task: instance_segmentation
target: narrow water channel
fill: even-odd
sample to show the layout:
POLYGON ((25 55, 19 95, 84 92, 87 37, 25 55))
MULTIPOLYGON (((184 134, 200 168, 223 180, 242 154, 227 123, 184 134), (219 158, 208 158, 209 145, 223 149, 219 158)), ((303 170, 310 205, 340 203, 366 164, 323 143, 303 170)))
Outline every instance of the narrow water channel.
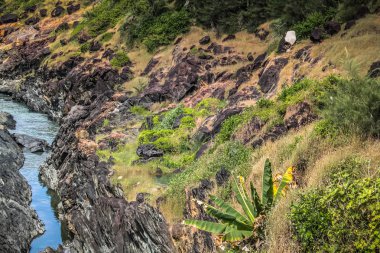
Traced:
MULTIPOLYGON (((39 167, 46 159, 48 155, 47 152, 36 154, 24 150, 25 160, 24 166, 20 170, 21 174, 25 177, 31 187, 32 193, 32 201, 31 205, 36 211, 39 217, 45 225, 46 230, 44 234, 34 239, 31 246, 31 253, 37 253, 49 246, 50 247, 56 249, 59 244, 66 239, 66 228, 60 223, 56 209, 58 201, 54 193, 44 186, 39 179, 39 167)), ((58 125, 54 122, 48 119, 46 115, 40 113, 32 112, 25 106, 19 103, 12 101, 10 97, 0 94, 0 111, 4 111, 12 114, 17 123, 16 129, 9 132, 24 134, 46 140, 51 145, 58 131, 58 125)))

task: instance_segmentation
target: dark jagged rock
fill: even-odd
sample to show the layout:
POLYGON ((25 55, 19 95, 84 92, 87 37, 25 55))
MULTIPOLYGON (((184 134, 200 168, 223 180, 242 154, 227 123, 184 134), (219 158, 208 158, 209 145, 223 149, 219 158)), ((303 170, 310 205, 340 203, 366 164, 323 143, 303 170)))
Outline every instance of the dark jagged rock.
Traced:
POLYGON ((348 21, 345 25, 344 30, 347 30, 354 26, 356 23, 356 21, 355 20, 352 20, 348 21))
POLYGON ((86 33, 86 32, 83 31, 79 33, 78 37, 78 41, 81 45, 82 44, 86 42, 92 38, 91 36, 86 33))
POLYGON ((27 18, 29 19, 25 20, 25 24, 28 25, 34 25, 36 24, 41 20, 37 17, 30 17, 32 18, 27 18))
POLYGON ((114 50, 113 50, 109 48, 107 48, 104 53, 103 52, 102 58, 106 58, 110 60, 114 57, 114 50))
POLYGON ((0 213, 0 248, 1 252, 28 252, 32 239, 44 231, 43 224, 38 220, 36 212, 29 207, 31 200, 31 192, 30 187, 22 176, 18 171, 24 162, 24 157, 22 151, 14 141, 8 131, 2 126, 0 126, 0 213))
POLYGON ((51 13, 51 17, 58 17, 62 15, 64 13, 65 9, 61 6, 58 6, 54 8, 51 13))
POLYGON ((326 22, 324 26, 326 33, 330 35, 334 35, 338 33, 341 29, 341 25, 338 22, 334 21, 329 21, 327 22, 326 22))
POLYGON ((223 42, 236 39, 236 36, 234 34, 230 34, 226 36, 222 41, 223 42))
POLYGON ((288 59, 284 58, 279 58, 275 60, 275 64, 269 67, 264 71, 259 80, 258 83, 260 87, 262 92, 267 93, 277 87, 279 79, 280 73, 281 71, 288 62, 288 59))
POLYGON ((74 4, 70 5, 67 7, 67 13, 70 15, 75 12, 79 10, 80 8, 80 4, 72 5, 74 4))
POLYGON ((253 117, 252 119, 239 130, 239 132, 234 134, 233 138, 240 141, 244 144, 245 144, 249 143, 252 139, 259 135, 259 134, 261 130, 265 124, 261 119, 257 117, 253 117))
POLYGON ((41 9, 39 12, 41 17, 47 17, 47 9, 41 9))
POLYGON ((287 107, 286 113, 284 117, 285 126, 289 129, 296 129, 301 127, 315 120, 316 119, 316 115, 312 112, 311 106, 306 102, 302 102, 292 106, 287 107))
POLYGON ((6 14, 0 17, 0 24, 5 24, 16 23, 18 20, 18 16, 15 14, 13 14, 9 13, 11 14, 6 14))
POLYGON ((266 30, 262 28, 259 29, 255 31, 255 36, 259 38, 262 41, 264 41, 267 37, 269 35, 269 31, 266 30))
POLYGON ((37 5, 31 5, 33 6, 29 6, 24 9, 26 11, 24 12, 28 12, 32 13, 36 11, 37 7, 37 5))
POLYGON ((6 127, 8 129, 12 129, 12 130, 16 128, 16 122, 11 114, 5 112, 1 112, 0 110, 0 125, 2 125, 6 127))
POLYGON ((323 37, 323 33, 324 33, 322 29, 320 28, 316 28, 311 32, 310 39, 311 41, 315 43, 319 43, 322 42, 323 37))
POLYGON ((159 157, 163 156, 163 151, 157 148, 152 144, 143 144, 138 147, 136 152, 139 157, 146 159, 152 158, 159 157))
POLYGON ((25 148, 31 151, 32 152, 41 152, 45 151, 49 148, 49 144, 44 140, 26 135, 24 134, 20 134, 14 133, 16 134, 12 134, 12 136, 15 140, 20 146, 25 148))
POLYGON ((204 45, 208 44, 208 42, 209 44, 211 40, 210 36, 205 36, 199 40, 199 44, 204 45))
POLYGON ((377 62, 372 63, 368 72, 368 76, 370 76, 372 78, 380 77, 380 61, 375 61, 377 62))
POLYGON ((159 63, 159 59, 155 58, 152 58, 147 65, 144 70, 141 74, 141 76, 144 76, 149 74, 155 66, 159 63))
POLYGON ((220 131, 221 126, 224 121, 228 118, 234 115, 239 114, 242 110, 243 109, 238 107, 234 107, 232 108, 228 108, 222 111, 218 114, 214 116, 207 118, 198 131, 197 136, 198 134, 198 138, 204 140, 209 138, 213 136, 220 131))
POLYGON ((64 22, 59 25, 58 26, 55 30, 55 32, 57 32, 64 31, 69 29, 69 24, 66 22, 64 22))
POLYGON ((247 57, 248 61, 252 61, 250 62, 254 61, 254 57, 252 53, 248 53, 247 57))
POLYGON ((101 43, 97 41, 92 41, 90 44, 90 49, 89 47, 90 52, 95 52, 100 50, 101 48, 101 43))
POLYGON ((223 168, 221 168, 216 174, 215 178, 216 180, 217 185, 220 186, 224 185, 228 180, 231 175, 231 174, 227 169, 223 168))

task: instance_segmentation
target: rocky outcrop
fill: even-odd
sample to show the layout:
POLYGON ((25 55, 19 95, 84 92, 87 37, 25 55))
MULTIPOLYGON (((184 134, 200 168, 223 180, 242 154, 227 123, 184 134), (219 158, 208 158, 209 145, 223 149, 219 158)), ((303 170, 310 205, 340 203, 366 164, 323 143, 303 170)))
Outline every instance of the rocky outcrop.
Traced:
MULTIPOLYGON (((109 182, 109 164, 99 161, 92 146, 94 141, 90 140, 95 133, 97 126, 102 125, 104 115, 109 115, 119 106, 123 106, 118 102, 112 101, 112 91, 98 98, 88 106, 75 105, 65 118, 58 134, 58 139, 54 142, 52 155, 46 164, 41 168, 41 177, 47 183, 49 187, 57 191, 62 201, 61 212, 67 221, 73 236, 72 242, 65 246, 74 252, 175 252, 174 247, 171 241, 166 223, 162 215, 154 208, 139 202, 127 202, 121 190, 109 182)), ((118 112, 124 111, 118 108, 118 112)))
POLYGON ((44 231, 43 224, 38 220, 36 212, 29 207, 31 200, 31 191, 29 186, 18 170, 19 170, 24 161, 22 150, 16 144, 9 133, 4 127, 0 125, 0 213, 0 252, 7 252, 11 253, 22 252, 28 252, 32 239, 44 231))
POLYGON ((380 61, 375 61, 377 62, 372 63, 368 72, 368 75, 373 78, 379 77, 380 75, 380 61))
POLYGON ((48 150, 49 146, 49 144, 44 140, 30 136, 24 134, 20 134, 14 133, 16 134, 12 134, 12 136, 18 145, 27 149, 31 152, 33 153, 36 152, 42 152, 48 150))
POLYGON ((18 16, 16 14, 8 13, 10 14, 6 14, 0 17, 0 24, 5 24, 14 23, 18 21, 18 16))
POLYGON ((275 59, 274 64, 265 69, 258 82, 259 85, 263 93, 267 93, 277 87, 280 75, 281 70, 287 65, 288 61, 288 59, 284 58, 277 58, 279 59, 275 59))
POLYGON ((145 145, 140 145, 137 149, 136 154, 143 159, 147 159, 160 157, 164 154, 162 150, 160 150, 157 148, 152 144, 143 144, 145 145))

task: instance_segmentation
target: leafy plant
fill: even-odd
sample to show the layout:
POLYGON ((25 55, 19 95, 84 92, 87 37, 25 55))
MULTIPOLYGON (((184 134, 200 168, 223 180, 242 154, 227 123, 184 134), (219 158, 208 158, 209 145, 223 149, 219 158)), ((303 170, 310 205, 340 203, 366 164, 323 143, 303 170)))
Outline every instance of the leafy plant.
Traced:
POLYGON ((119 67, 119 68, 123 67, 129 63, 130 63, 130 60, 128 56, 125 52, 121 51, 118 51, 115 55, 110 62, 110 64, 114 67, 119 67))
POLYGON ((263 190, 261 200, 251 181, 250 184, 250 197, 244 187, 244 181, 243 177, 239 177, 239 183, 234 180, 234 191, 236 198, 242 209, 243 213, 240 212, 222 200, 214 196, 209 197, 217 207, 204 203, 207 213, 220 221, 220 223, 200 220, 185 220, 185 224, 190 225, 202 230, 223 236, 223 240, 233 242, 242 240, 251 237, 256 233, 261 234, 263 231, 253 231, 256 229, 261 229, 256 226, 256 220, 259 217, 265 217, 266 214, 276 202, 280 199, 289 183, 293 182, 293 169, 291 166, 281 178, 280 183, 276 184, 273 182, 272 171, 272 166, 268 158, 264 164, 263 185, 263 190))
POLYGON ((338 174, 330 185, 323 189, 317 189, 308 193, 301 195, 300 200, 291 207, 291 212, 290 217, 295 233, 295 237, 299 241, 302 252, 378 252, 380 249, 380 224, 379 220, 380 214, 380 207, 379 203, 380 195, 380 178, 368 178, 353 180, 351 175, 345 172, 338 174))
POLYGON ((302 38, 307 38, 311 33, 314 28, 323 26, 323 24, 327 21, 328 17, 327 17, 320 12, 313 12, 306 17, 306 19, 300 22, 296 23, 292 28, 296 31, 297 37, 302 38))

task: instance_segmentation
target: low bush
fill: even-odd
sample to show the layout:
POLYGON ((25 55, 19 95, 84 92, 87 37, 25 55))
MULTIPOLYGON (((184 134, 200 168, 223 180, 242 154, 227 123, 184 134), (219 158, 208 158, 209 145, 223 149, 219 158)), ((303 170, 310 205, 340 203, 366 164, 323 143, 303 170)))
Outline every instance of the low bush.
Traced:
POLYGON ((296 238, 299 242, 303 252, 376 252, 380 250, 380 207, 379 203, 380 195, 380 178, 366 178, 353 180, 347 173, 342 175, 336 176, 332 183, 324 189, 318 189, 301 195, 300 200, 291 207, 291 212, 290 216, 296 238))
POLYGON ((294 29, 298 38, 308 38, 311 34, 312 30, 317 27, 322 27, 325 22, 329 19, 329 17, 319 12, 313 12, 307 16, 305 20, 297 23, 292 27, 293 31, 294 29))
POLYGON ((113 67, 117 67, 120 68, 126 66, 129 62, 130 64, 130 60, 127 54, 123 51, 118 51, 115 55, 110 62, 110 63, 113 67))
POLYGON ((350 80, 341 80, 337 86, 336 90, 332 91, 330 95, 326 100, 326 105, 324 109, 324 115, 326 119, 330 121, 344 133, 355 133, 367 137, 380 137, 380 79, 362 78, 357 77, 350 80))
POLYGON ((88 42, 85 43, 80 46, 80 51, 83 53, 85 53, 89 51, 90 47, 90 43, 88 42))

